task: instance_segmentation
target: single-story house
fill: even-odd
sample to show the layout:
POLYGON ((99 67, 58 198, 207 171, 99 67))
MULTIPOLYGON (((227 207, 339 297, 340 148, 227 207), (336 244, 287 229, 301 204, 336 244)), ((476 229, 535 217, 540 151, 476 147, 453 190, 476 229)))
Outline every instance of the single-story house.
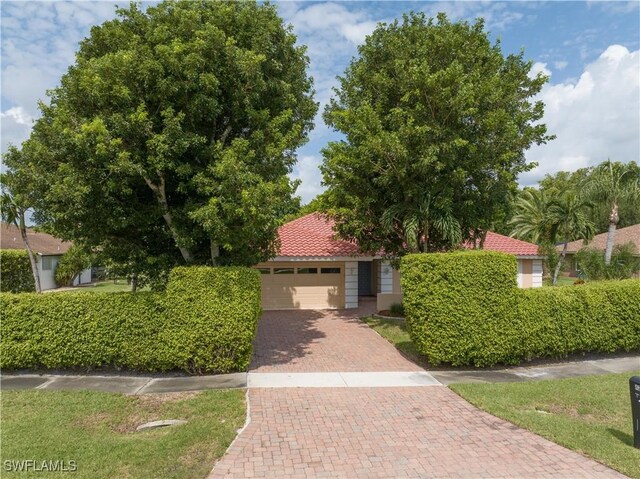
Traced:
MULTIPOLYGON (((594 236, 592 240, 586 243, 582 240, 577 240, 567 244, 567 250, 566 263, 568 266, 568 276, 573 277, 577 277, 579 273, 579 266, 577 263, 575 255, 581 249, 586 246, 592 248, 600 250, 604 253, 607 243, 608 233, 603 233, 594 236)), ((640 257, 640 224, 636 224, 628 227, 617 229, 614 239, 614 246, 630 243, 634 244, 636 249, 636 256, 640 257)), ((565 245, 561 244, 556 246, 557 251, 561 253, 565 245)))
MULTIPOLYGON (((356 244, 336 238, 333 221, 315 212, 282 225, 278 232, 280 244, 278 256, 269 261, 255 265, 261 273, 262 285, 262 306, 264 310, 283 309, 330 309, 357 308, 359 297, 377 297, 378 310, 389 309, 391 304, 401 302, 400 272, 395 270, 384 257, 376 255, 364 255, 359 252, 356 244)), ((518 261, 518 285, 523 288, 542 286, 542 256, 538 255, 537 245, 489 232, 484 243, 484 249, 514 254, 518 261)))
MULTIPOLYGON (((55 280, 55 270, 58 263, 63 254, 70 248, 71 244, 46 233, 39 232, 27 227, 27 237, 32 250, 35 254, 37 267, 42 291, 57 288, 55 280)), ((0 226, 0 249, 13 249, 26 250, 22 237, 19 230, 15 225, 2 222, 0 226)), ((91 282, 91 268, 87 268, 74 280, 74 285, 86 284, 91 282)))

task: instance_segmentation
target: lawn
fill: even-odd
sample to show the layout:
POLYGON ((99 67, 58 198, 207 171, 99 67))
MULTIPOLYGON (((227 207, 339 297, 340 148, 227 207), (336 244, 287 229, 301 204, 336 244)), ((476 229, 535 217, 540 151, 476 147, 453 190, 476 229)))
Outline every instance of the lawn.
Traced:
POLYGON ((427 361, 425 356, 420 355, 411 339, 407 330, 405 319, 386 319, 374 317, 364 317, 360 319, 367 324, 396 347, 406 357, 410 360, 427 368, 427 361))
POLYGON ((640 478, 640 451, 633 447, 631 412, 628 381, 633 374, 640 375, 639 371, 632 373, 593 376, 568 379, 517 383, 477 384, 451 384, 451 389, 476 406, 490 413, 536 433, 552 441, 589 456, 631 477, 640 478))
MULTIPOLYGON (((245 399, 243 390, 220 390, 204 392, 173 393, 133 396, 107 393, 80 391, 10 391, 2 393, 1 460, 4 468, 7 460, 76 461, 77 471, 71 474, 74 478, 98 479, 103 478, 203 478, 210 472, 216 460, 222 456, 245 420, 245 399), (161 419, 186 419, 188 424, 137 432, 135 427, 146 422, 161 419)), ((42 472, 8 472, 4 469, 3 477, 11 478, 44 477, 42 472)))
MULTIPOLYGON (((131 291, 131 286, 126 280, 122 279, 116 280, 109 280, 85 286, 81 286, 69 289, 65 289, 58 292, 127 292, 131 291)), ((148 290, 148 287, 139 289, 139 291, 148 290)))

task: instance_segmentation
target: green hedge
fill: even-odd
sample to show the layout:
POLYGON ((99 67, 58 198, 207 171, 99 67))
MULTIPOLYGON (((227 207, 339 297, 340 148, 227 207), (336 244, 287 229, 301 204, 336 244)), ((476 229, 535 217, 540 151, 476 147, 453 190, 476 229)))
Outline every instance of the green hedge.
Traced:
POLYGON ((7 292, 17 293, 26 292, 31 292, 35 291, 35 283, 28 255, 26 250, 6 250, 0 250, 0 292, 7 292))
POLYGON ((454 365, 492 366, 499 363, 513 364, 539 357, 561 357, 580 352, 606 352, 640 350, 640 281, 632 280, 592 284, 570 287, 519 289, 516 284, 517 266, 515 257, 495 252, 473 251, 456 253, 409 255, 402 260, 401 268, 405 310, 409 331, 418 351, 427 356, 432 364, 448 363, 454 365))
POLYGON ((196 267, 176 269, 172 272, 166 293, 98 293, 0 294, 1 332, 0 367, 7 369, 98 368, 102 367, 149 371, 181 369, 190 373, 223 373, 247 369, 251 355, 251 347, 260 310, 260 285, 258 272, 244 268, 215 268, 196 267))

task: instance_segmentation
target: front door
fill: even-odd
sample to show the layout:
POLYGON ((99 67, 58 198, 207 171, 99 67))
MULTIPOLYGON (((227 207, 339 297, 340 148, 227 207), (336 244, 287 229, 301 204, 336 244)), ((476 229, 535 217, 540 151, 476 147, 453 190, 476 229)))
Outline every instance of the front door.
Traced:
POLYGON ((358 296, 368 296, 372 295, 372 261, 358 261, 358 296))

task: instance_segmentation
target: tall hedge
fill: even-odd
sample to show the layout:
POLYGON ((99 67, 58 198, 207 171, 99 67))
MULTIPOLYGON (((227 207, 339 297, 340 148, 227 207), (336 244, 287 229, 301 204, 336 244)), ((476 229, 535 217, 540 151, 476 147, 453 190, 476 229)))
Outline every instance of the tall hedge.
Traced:
POLYGON ((11 250, 5 249, 0 251, 0 292, 9 292, 13 293, 30 292, 35 291, 35 283, 29 258, 26 250, 11 250))
POLYGON ((539 357, 561 357, 580 352, 606 352, 640 350, 640 281, 635 280, 608 282, 571 287, 520 289, 516 285, 517 265, 515 257, 501 253, 481 251, 455 253, 410 255, 401 260, 402 284, 407 322, 412 339, 418 350, 434 364, 489 366, 500 363, 513 364, 539 357))
POLYGON ((260 310, 260 285, 258 272, 245 268, 215 268, 195 267, 176 269, 171 275, 166 293, 100 293, 0 294, 0 311, 2 318, 0 325, 0 367, 5 369, 100 368, 120 368, 143 371, 161 371, 181 369, 190 373, 223 373, 246 369, 250 360, 252 343, 260 310))
POLYGON ((261 309, 261 284, 259 274, 255 269, 232 267, 221 268, 199 267, 179 267, 172 270, 167 288, 167 306, 168 322, 164 332, 164 340, 168 346, 172 350, 180 368, 193 373, 198 373, 215 371, 223 372, 248 369, 252 354, 252 345, 257 329, 257 322, 261 309))

